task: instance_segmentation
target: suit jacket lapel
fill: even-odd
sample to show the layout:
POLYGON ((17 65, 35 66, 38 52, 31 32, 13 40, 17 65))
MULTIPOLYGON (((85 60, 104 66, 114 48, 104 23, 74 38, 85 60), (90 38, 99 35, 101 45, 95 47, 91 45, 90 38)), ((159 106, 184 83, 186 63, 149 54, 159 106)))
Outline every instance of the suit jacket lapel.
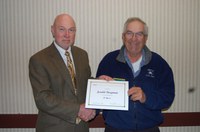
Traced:
POLYGON ((54 44, 51 44, 49 52, 50 57, 52 61, 55 65, 57 67, 55 67, 58 72, 60 72, 60 73, 66 81, 70 84, 71 84, 70 90, 71 89, 73 93, 74 91, 71 78, 70 79, 70 74, 61 56, 59 52, 56 48, 54 44))

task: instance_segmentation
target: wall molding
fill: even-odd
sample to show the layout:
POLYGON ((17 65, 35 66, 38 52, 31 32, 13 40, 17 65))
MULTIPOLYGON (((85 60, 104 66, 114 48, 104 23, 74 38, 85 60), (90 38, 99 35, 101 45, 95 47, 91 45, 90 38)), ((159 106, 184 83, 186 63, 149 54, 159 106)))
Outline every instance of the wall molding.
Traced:
MULTIPOLYGON (((164 113, 164 118, 165 118, 164 122, 159 126, 163 127, 167 127, 186 126, 200 126, 200 112, 185 112, 183 113, 164 113)), ((35 128, 35 126, 37 118, 37 114, 0 114, 0 128, 35 128)), ((104 128, 105 126, 103 120, 102 115, 98 115, 96 118, 89 123, 90 128, 104 128)))

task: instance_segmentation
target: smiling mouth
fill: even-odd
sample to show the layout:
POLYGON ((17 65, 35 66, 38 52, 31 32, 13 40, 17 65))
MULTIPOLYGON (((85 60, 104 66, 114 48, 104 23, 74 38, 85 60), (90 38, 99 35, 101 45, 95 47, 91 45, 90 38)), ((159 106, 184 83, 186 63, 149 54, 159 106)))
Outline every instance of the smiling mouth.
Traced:
POLYGON ((135 46, 139 45, 139 44, 135 42, 132 42, 128 44, 135 46))

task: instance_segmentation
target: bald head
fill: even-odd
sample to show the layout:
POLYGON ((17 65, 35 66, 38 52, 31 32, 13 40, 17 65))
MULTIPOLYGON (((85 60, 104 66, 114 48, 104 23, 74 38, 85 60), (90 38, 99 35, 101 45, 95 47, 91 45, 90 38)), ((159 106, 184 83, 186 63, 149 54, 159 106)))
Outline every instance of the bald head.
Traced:
POLYGON ((67 22, 70 23, 75 26, 75 23, 73 18, 68 14, 61 14, 57 16, 56 17, 54 21, 53 26, 57 25, 58 24, 63 21, 63 22, 67 22))
POLYGON ((61 14, 57 16, 56 17, 52 26, 51 27, 51 31, 56 43, 57 44, 64 49, 68 49, 69 47, 70 46, 74 44, 75 39, 76 27, 75 22, 71 16, 67 14, 61 14))

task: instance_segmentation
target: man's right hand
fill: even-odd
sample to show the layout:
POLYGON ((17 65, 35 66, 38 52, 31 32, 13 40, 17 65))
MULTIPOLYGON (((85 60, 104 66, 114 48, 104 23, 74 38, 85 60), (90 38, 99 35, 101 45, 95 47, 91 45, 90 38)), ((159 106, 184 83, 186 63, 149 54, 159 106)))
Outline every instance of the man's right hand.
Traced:
POLYGON ((78 115, 78 117, 82 120, 86 122, 94 118, 96 114, 96 110, 90 109, 85 108, 85 104, 81 104, 80 107, 78 115))

